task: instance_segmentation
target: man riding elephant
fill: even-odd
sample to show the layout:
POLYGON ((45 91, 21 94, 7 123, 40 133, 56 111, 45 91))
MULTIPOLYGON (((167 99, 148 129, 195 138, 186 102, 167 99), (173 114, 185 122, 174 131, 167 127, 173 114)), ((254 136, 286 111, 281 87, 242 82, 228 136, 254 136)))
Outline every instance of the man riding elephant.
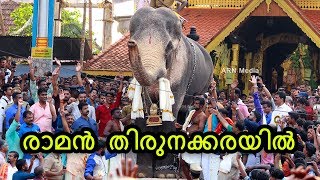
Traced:
MULTIPOLYGON (((130 26, 130 39, 128 43, 129 51, 129 57, 134 76, 139 83, 143 88, 143 92, 144 108, 148 108, 153 104, 163 100, 159 98, 159 81, 164 78, 168 80, 174 97, 174 104, 172 107, 172 114, 176 119, 182 104, 189 104, 192 100, 192 94, 199 93, 203 94, 207 91, 212 79, 213 64, 210 56, 203 47, 196 42, 183 35, 181 22, 175 14, 170 9, 161 7, 156 9, 148 7, 137 10, 131 19, 130 26)), ((172 154, 168 153, 164 159, 158 160, 150 154, 138 154, 137 162, 138 162, 140 171, 148 177, 156 176, 159 177, 171 177, 175 170, 172 166, 174 158, 172 154)), ((162 117, 162 126, 146 126, 146 118, 135 119, 135 123, 142 131, 161 132, 167 133, 176 131, 174 124, 176 120, 172 119, 166 119, 162 117)))
MULTIPOLYGON (((154 8, 165 7, 169 8, 171 9, 174 4, 174 0, 151 0, 150 2, 150 6, 154 8)), ((181 4, 179 4, 177 6, 176 12, 180 12, 188 3, 188 1, 186 0, 175 0, 177 1, 181 4)))

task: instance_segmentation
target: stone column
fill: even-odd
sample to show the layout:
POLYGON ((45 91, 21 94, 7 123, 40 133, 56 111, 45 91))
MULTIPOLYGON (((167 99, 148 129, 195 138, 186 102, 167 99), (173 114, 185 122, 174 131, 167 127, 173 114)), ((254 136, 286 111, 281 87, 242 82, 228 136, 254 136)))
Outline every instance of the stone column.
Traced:
POLYGON ((315 82, 318 80, 319 66, 318 68, 319 64, 319 61, 318 63, 319 57, 319 55, 317 51, 316 51, 312 53, 312 61, 313 69, 311 69, 315 72, 313 72, 314 74, 315 75, 310 78, 314 78, 312 77, 316 78, 314 80, 315 82))
MULTIPOLYGON (((252 59, 252 54, 253 53, 249 52, 247 53, 246 53, 245 57, 246 65, 246 69, 248 70, 252 67, 250 66, 252 59)), ((249 88, 249 84, 250 74, 248 73, 249 74, 245 74, 245 86, 244 93, 248 96, 249 94, 249 90, 250 92, 249 88)))
POLYGON ((237 79, 238 77, 238 72, 239 68, 238 70, 239 58, 239 54, 240 48, 239 44, 232 44, 232 59, 231 66, 232 70, 236 70, 237 73, 233 73, 233 80, 237 79))
POLYGON ((112 33, 113 15, 113 5, 110 3, 106 3, 104 6, 103 23, 103 38, 102 49, 104 50, 108 48, 111 45, 112 41, 112 33))
POLYGON ((57 2, 55 2, 54 20, 54 36, 56 37, 60 37, 61 35, 61 23, 62 25, 61 16, 61 10, 62 12, 61 4, 58 0, 57 2))

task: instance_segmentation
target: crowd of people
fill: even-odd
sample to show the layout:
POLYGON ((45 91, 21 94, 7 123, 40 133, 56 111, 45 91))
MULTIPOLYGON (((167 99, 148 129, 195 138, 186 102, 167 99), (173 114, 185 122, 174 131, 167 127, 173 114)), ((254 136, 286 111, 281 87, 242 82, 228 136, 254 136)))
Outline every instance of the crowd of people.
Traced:
POLYGON ((75 68, 76 75, 66 78, 59 77, 60 71, 62 70, 60 61, 56 59, 57 67, 53 72, 49 72, 42 76, 35 76, 37 68, 32 66, 32 61, 29 57, 28 62, 30 68, 30 72, 19 76, 15 76, 15 63, 9 62, 4 56, 0 60, 0 66, 1 70, 0 75, 1 96, 0 103, 0 131, 2 138, 0 141, 0 179, 12 179, 16 180, 31 179, 102 179, 112 171, 115 172, 116 168, 121 167, 121 159, 115 164, 108 164, 107 160, 113 157, 113 154, 106 154, 106 146, 105 139, 110 133, 122 130, 125 124, 128 123, 129 115, 122 119, 121 108, 128 108, 129 100, 123 96, 123 91, 128 84, 121 75, 117 76, 115 80, 90 79, 82 75, 82 66, 78 63, 75 68), (80 131, 84 128, 91 128, 99 140, 96 152, 92 154, 80 153, 67 153, 63 154, 57 153, 41 153, 29 154, 22 151, 19 143, 22 136, 29 132, 44 132, 57 133, 62 132, 71 133, 80 131))
MULTIPOLYGON (((36 76, 36 68, 32 66, 32 60, 28 59, 30 73, 19 76, 15 75, 15 64, 2 57, 0 61, 0 84, 2 92, 0 103, 0 131, 2 138, 0 142, 0 179, 18 180, 29 179, 87 179, 91 180, 106 179, 112 174, 121 174, 115 168, 127 166, 119 154, 107 153, 105 139, 114 132, 123 131, 124 127, 135 123, 131 118, 131 102, 126 93, 131 80, 126 81, 121 74, 113 79, 107 78, 89 78, 82 71, 82 66, 78 63, 75 68, 76 75, 66 78, 58 77, 62 67, 59 60, 55 61, 57 66, 52 73, 46 73, 44 77, 36 76), (82 130, 84 128, 90 128, 99 139, 96 151, 92 154, 80 153, 24 153, 21 149, 19 141, 22 136, 29 132, 74 133, 82 130)), ((195 132, 206 132, 210 131, 220 134, 224 132, 232 132, 236 134, 246 131, 254 132, 262 125, 269 125, 278 131, 282 131, 286 127, 293 127, 298 136, 297 151, 291 154, 268 153, 263 150, 255 154, 233 153, 229 154, 223 153, 181 154, 179 171, 178 175, 187 179, 195 179, 199 178, 205 180, 226 179, 314 179, 320 175, 320 155, 319 151, 320 137, 320 85, 314 92, 307 83, 292 87, 289 92, 287 88, 280 88, 275 92, 269 92, 260 76, 252 76, 250 81, 251 85, 251 91, 247 97, 238 87, 238 81, 232 82, 230 90, 217 89, 217 83, 213 80, 206 94, 193 94, 193 103, 188 106, 188 112, 185 119, 177 119, 176 128, 190 135, 195 132)), ((128 161, 130 173, 123 171, 127 176, 136 176, 138 167, 133 165, 136 160, 128 161)))
POLYGON ((193 108, 183 125, 177 123, 176 127, 189 134, 196 132, 206 132, 210 131, 219 134, 226 132, 232 132, 235 134, 242 132, 257 132, 260 125, 268 125, 278 132, 282 131, 286 127, 292 127, 296 133, 298 141, 296 145, 297 149, 294 153, 268 153, 263 150, 254 154, 237 152, 229 154, 225 153, 213 153, 193 154, 183 153, 181 157, 184 161, 182 168, 187 179, 191 179, 199 176, 206 180, 249 179, 294 179, 294 168, 308 168, 308 172, 309 178, 313 179, 319 175, 320 156, 319 152, 320 132, 320 96, 320 85, 316 90, 312 90, 308 84, 304 83, 295 87, 291 87, 290 92, 285 88, 280 88, 275 92, 270 92, 263 82, 262 78, 256 75, 252 75, 250 80, 251 90, 248 96, 242 93, 238 87, 238 81, 234 81, 231 85, 231 91, 216 90, 216 82, 213 80, 208 93, 201 95, 195 95, 193 103, 193 108), (201 174, 195 173, 201 171, 201 174))

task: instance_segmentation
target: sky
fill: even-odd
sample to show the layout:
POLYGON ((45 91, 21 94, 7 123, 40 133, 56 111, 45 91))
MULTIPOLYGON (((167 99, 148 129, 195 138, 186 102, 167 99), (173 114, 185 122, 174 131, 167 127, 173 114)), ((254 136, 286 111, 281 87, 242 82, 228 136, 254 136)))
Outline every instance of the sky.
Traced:
MULTIPOLYGON (((96 39, 98 44, 101 46, 102 45, 103 31, 103 21, 102 23, 103 15, 103 9, 94 8, 92 12, 92 18, 93 24, 92 22, 92 27, 94 34, 94 38, 92 39, 96 39)), ((113 16, 126 16, 133 15, 134 9, 134 5, 133 0, 129 1, 116 2, 112 5, 114 5, 114 9, 113 16)), ((122 34, 118 32, 117 31, 118 22, 114 20, 112 28, 112 43, 116 42, 118 40, 122 37, 122 34)), ((80 11, 81 15, 83 15, 83 9, 79 8, 65 8, 71 11, 76 10, 80 11)), ((79 19, 81 23, 82 21, 82 17, 79 19)), ((88 28, 88 21, 87 23, 87 30, 88 28)), ((87 17, 88 15, 88 10, 87 12, 87 17)))

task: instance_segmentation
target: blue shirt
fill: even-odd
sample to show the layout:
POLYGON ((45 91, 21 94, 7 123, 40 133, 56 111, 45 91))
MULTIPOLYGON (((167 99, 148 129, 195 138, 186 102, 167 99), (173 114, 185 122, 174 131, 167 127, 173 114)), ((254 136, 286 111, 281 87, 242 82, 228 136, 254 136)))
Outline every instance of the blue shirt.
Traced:
MULTIPOLYGON (((40 132, 40 127, 38 125, 34 124, 28 125, 25 123, 24 123, 20 126, 19 135, 20 138, 25 134, 29 132, 40 132)), ((24 154, 24 159, 30 159, 32 156, 29 154, 24 154)))
POLYGON ((81 116, 81 117, 76 120, 73 124, 71 128, 74 131, 72 132, 81 131, 81 129, 86 127, 92 129, 95 133, 98 138, 98 134, 97 125, 96 121, 91 118, 85 119, 85 118, 81 116))
POLYGON ((56 134, 57 133, 65 131, 63 129, 62 118, 60 113, 58 113, 57 116, 56 120, 53 124, 53 126, 55 130, 56 134))
POLYGON ((272 112, 269 113, 265 115, 267 125, 269 125, 271 121, 272 113, 272 112))
POLYGON ((259 123, 258 123, 254 121, 248 120, 250 119, 245 119, 244 122, 246 129, 247 130, 249 131, 247 132, 256 132, 259 126, 260 126, 259 123))
MULTIPOLYGON (((95 167, 97 163, 96 160, 100 158, 99 157, 101 158, 101 156, 95 152, 93 153, 89 156, 87 160, 86 165, 84 176, 85 177, 89 176, 89 175, 93 176, 93 172, 95 167)), ((118 154, 114 153, 110 153, 107 151, 105 151, 105 155, 104 155, 106 160, 110 159, 116 156, 118 154)))
MULTIPOLYGON (((5 113, 6 117, 6 122, 5 120, 6 126, 6 130, 8 130, 10 125, 9 122, 9 121, 12 117, 13 119, 15 115, 16 114, 18 109, 18 105, 14 104, 12 105, 7 109, 5 113)), ((23 124, 24 122, 23 117, 23 113, 24 113, 26 109, 23 107, 21 107, 20 116, 20 120, 19 118, 20 124, 23 124)))
POLYGON ((24 180, 31 179, 35 178, 35 174, 33 173, 29 173, 22 171, 18 171, 14 173, 12 177, 12 179, 17 180, 24 180))
POLYGON ((211 118, 212 117, 210 120, 209 117, 205 125, 204 130, 203 132, 206 133, 204 132, 208 132, 208 121, 212 120, 210 121, 212 121, 212 127, 211 131, 215 131, 216 128, 219 122, 216 116, 217 115, 212 114, 211 118))
POLYGON ((263 115, 262 106, 261 106, 259 98, 259 93, 257 92, 256 91, 253 95, 254 101, 255 111, 259 113, 261 115, 261 119, 259 121, 259 125, 261 125, 263 120, 262 121, 263 117, 262 117, 263 115))
POLYGON ((25 134, 29 132, 40 132, 40 127, 38 125, 34 124, 28 125, 26 123, 22 123, 24 124, 21 124, 19 132, 19 136, 20 138, 25 134))
POLYGON ((97 108, 99 104, 95 102, 94 103, 94 104, 91 103, 90 98, 87 98, 86 101, 87 104, 93 106, 95 108, 97 108))

